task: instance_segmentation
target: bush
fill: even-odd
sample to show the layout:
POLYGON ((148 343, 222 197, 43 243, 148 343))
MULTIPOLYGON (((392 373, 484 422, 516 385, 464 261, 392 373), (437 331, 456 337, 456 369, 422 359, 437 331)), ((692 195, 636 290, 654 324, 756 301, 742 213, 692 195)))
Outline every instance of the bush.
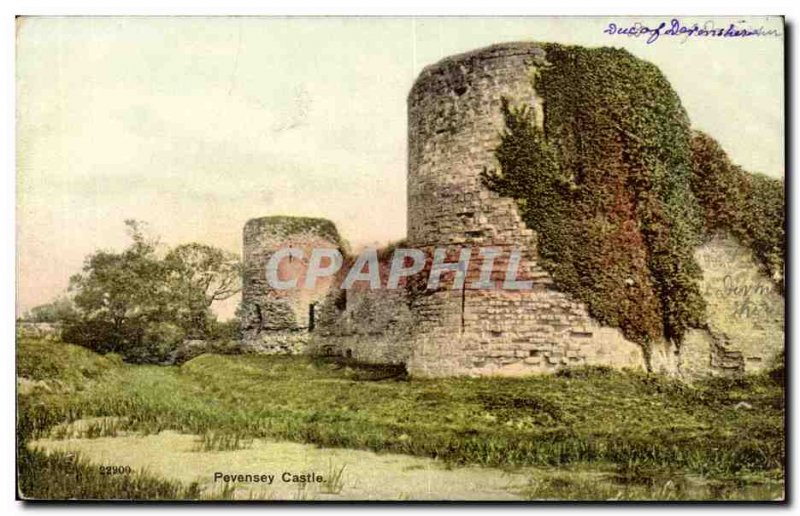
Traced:
POLYGON ((77 314, 74 304, 69 298, 63 297, 57 299, 53 302, 41 305, 35 307, 25 314, 22 320, 29 322, 54 323, 62 323, 74 318, 77 314))
POLYGON ((134 350, 129 354, 128 359, 135 362, 146 362, 155 363, 168 361, 170 354, 178 348, 186 337, 186 332, 176 324, 167 322, 153 324, 148 326, 145 331, 142 340, 142 345, 134 350))
POLYGON ((113 352, 121 352, 124 347, 124 343, 125 339, 120 335, 121 330, 115 327, 113 323, 109 321, 93 319, 75 319, 65 323, 62 332, 62 340, 68 343, 85 346, 87 348, 102 354, 113 352))
POLYGON ((214 320, 209 323, 206 332, 205 338, 209 340, 239 340, 241 337, 240 322, 237 318, 231 320, 222 322, 214 320))
POLYGON ((132 363, 162 363, 168 361, 170 354, 176 350, 186 337, 186 332, 177 324, 170 322, 162 322, 150 323, 142 328, 133 325, 120 328, 107 321, 90 319, 72 321, 65 326, 62 335, 62 341, 72 344, 80 345, 101 354, 107 354, 118 357, 132 363))

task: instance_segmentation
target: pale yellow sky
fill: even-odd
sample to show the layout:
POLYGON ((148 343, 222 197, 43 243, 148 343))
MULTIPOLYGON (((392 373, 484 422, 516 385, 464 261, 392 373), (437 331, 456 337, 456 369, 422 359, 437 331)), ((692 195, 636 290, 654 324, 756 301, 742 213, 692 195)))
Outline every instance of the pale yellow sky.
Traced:
MULTIPOLYGON (((334 220, 343 236, 356 245, 394 240, 405 235, 406 95, 420 69, 443 57, 498 42, 525 40, 622 47, 660 67, 678 92, 696 128, 710 132, 744 168, 781 178, 784 173, 783 126, 783 38, 767 37, 689 40, 662 38, 650 46, 640 39, 603 34, 608 22, 652 21, 638 18, 129 18, 25 18, 17 30, 17 140, 18 314, 63 292, 85 256, 99 248, 120 249, 126 242, 123 219, 144 219, 167 245, 199 240, 240 253, 242 226, 248 218, 273 214, 320 216, 334 220)), ((744 25, 782 29, 781 19, 748 17, 744 25)), ((683 23, 708 22, 709 17, 689 17, 683 23)), ((740 19, 713 18, 716 27, 740 19)), ((230 314, 232 302, 219 311, 230 314)))

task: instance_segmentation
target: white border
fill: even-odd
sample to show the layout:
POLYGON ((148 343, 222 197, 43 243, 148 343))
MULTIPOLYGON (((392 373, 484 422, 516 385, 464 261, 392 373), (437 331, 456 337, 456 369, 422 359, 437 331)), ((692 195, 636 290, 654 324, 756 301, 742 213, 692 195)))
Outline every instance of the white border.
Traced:
MULTIPOLYGON (((0 445, 2 472, 0 479, 0 498, 5 513, 41 511, 55 509, 47 506, 25 507, 15 501, 14 448, 14 377, 15 235, 15 172, 14 49, 15 15, 289 15, 451 16, 550 15, 712 15, 742 14, 753 15, 786 15, 791 36, 787 50, 789 58, 787 73, 797 68, 796 41, 800 2, 775 0, 710 2, 687 0, 645 3, 640 0, 611 0, 591 3, 574 0, 559 0, 555 2, 499 0, 474 3, 433 0, 392 0, 380 2, 361 2, 353 0, 288 2, 281 4, 257 5, 251 0, 229 0, 214 2, 195 0, 26 0, 11 0, 0 4, 2 35, 0 42, 0 61, 3 65, 0 87, 2 122, 2 172, 0 176, 0 269, 3 279, 0 290, 0 333, 2 345, 3 390, 0 411, 3 421, 0 445)), ((699 506, 646 507, 638 506, 615 506, 597 507, 528 505, 508 507, 501 510, 530 511, 546 514, 564 511, 680 511, 683 515, 701 511, 749 513, 763 512, 767 507, 699 506)), ((142 507, 133 505, 100 507, 76 505, 66 510, 101 512, 140 510, 187 513, 197 511, 242 510, 229 506, 199 505, 142 507)), ((387 506, 328 506, 326 510, 346 511, 384 509, 420 512, 447 511, 490 512, 498 508, 465 505, 428 507, 409 505, 387 506)), ((798 142, 797 131, 792 131, 787 146, 787 179, 794 202, 791 206, 790 220, 796 220, 798 205, 796 197, 797 182, 792 180, 793 149, 798 142)), ((249 506, 249 510, 276 512, 304 512, 320 510, 320 506, 249 506)), ((797 463, 794 452, 791 458, 791 493, 797 498, 797 463)), ((791 241, 790 270, 796 270, 797 246, 791 241)), ((790 393, 792 419, 796 420, 796 387, 790 393)), ((796 128, 793 110, 787 114, 786 128, 796 128)), ((798 321, 798 307, 794 303, 787 320, 798 321)), ((792 371, 796 371, 795 352, 790 354, 792 371)), ((798 448, 794 436, 789 436, 791 443, 790 451, 798 448)), ((788 337, 789 348, 795 340, 793 332, 788 337)), ((788 286, 793 294, 794 281, 788 286)))

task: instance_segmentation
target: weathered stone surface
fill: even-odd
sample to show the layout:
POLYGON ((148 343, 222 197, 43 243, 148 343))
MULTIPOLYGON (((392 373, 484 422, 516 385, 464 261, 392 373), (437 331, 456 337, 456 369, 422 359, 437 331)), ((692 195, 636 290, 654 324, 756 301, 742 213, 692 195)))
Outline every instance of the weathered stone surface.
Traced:
POLYGON ((708 330, 694 330, 685 338, 680 350, 680 371, 683 376, 690 379, 710 374, 719 375, 735 375, 760 371, 773 366, 776 358, 784 350, 784 298, 776 289, 774 283, 759 270, 751 251, 727 234, 719 234, 696 249, 695 257, 704 272, 701 288, 707 306, 708 330))
MULTIPOLYGON (((598 364, 640 368, 645 367, 641 347, 624 339, 619 331, 601 328, 590 318, 584 305, 553 289, 552 277, 538 264, 535 233, 524 225, 514 200, 502 197, 483 186, 481 172, 499 167, 494 155, 504 128, 501 106, 503 97, 532 106, 540 123, 543 115, 541 101, 535 92, 532 77, 537 67, 545 65, 543 49, 530 42, 494 46, 446 59, 425 69, 414 84, 408 99, 409 126, 408 241, 413 246, 427 248, 450 245, 491 246, 508 253, 513 249, 524 251, 518 279, 532 279, 533 291, 472 290, 468 287, 462 292, 441 291, 413 300, 412 308, 417 318, 408 367, 411 374, 430 376, 461 374, 522 374, 554 370, 565 365, 598 364), (530 350, 538 345, 544 349, 532 355, 530 350)), ((501 260, 495 263, 496 270, 503 274, 506 264, 501 260)), ((468 280, 479 274, 477 268, 467 272, 468 280)))
MULTIPOLYGON (((640 346, 626 339, 618 329, 601 326, 591 318, 585 305, 555 287, 555 282, 539 262, 536 233, 524 225, 515 200, 501 197, 483 186, 482 171, 499 167, 494 154, 505 126, 501 109, 502 99, 531 106, 539 124, 544 119, 543 105, 533 86, 537 67, 546 65, 544 49, 533 43, 513 43, 494 46, 447 58, 423 70, 408 96, 408 222, 407 245, 431 253, 435 247, 447 247, 450 262, 462 246, 493 247, 506 254, 496 261, 490 280, 501 283, 511 249, 523 251, 517 279, 533 281, 532 291, 482 290, 470 286, 480 275, 477 249, 473 253, 463 290, 420 291, 410 284, 396 291, 357 289, 314 293, 319 306, 319 324, 307 348, 313 353, 347 356, 364 362, 405 364, 413 376, 478 375, 516 375, 553 372, 566 366, 593 365, 652 370, 690 378, 707 374, 739 374, 766 368, 783 349, 783 296, 767 287, 771 281, 760 274, 751 257, 735 240, 715 239, 697 250, 696 257, 704 272, 704 296, 709 305, 708 330, 692 330, 680 347, 672 342, 654 342, 647 357, 640 346)), ((259 308, 260 314, 246 313, 243 329, 260 335, 263 330, 301 330, 307 327, 305 300, 279 298, 254 280, 258 264, 289 236, 299 247, 319 242, 317 233, 283 234, 271 225, 253 221, 245 230, 245 291, 245 310, 259 308)), ((441 284, 448 288, 453 273, 443 275, 441 284)), ((272 350, 296 349, 282 345, 265 345, 272 350)), ((381 264, 384 281, 386 261, 381 264)))
POLYGON ((315 288, 303 288, 308 261, 314 248, 339 248, 341 244, 335 225, 326 219, 275 216, 252 219, 246 223, 243 233, 243 264, 242 327, 243 341, 245 348, 268 352, 270 343, 274 343, 276 352, 299 352, 302 347, 297 339, 271 338, 277 332, 307 332, 310 322, 311 306, 323 299, 331 284, 331 278, 318 279, 315 288), (283 280, 298 278, 298 288, 283 290, 272 289, 267 283, 266 270, 269 259, 275 251, 287 247, 298 248, 304 251, 304 259, 287 258, 281 261, 277 276, 283 280))
POLYGON ((252 336, 244 341, 243 351, 247 353, 258 353, 263 354, 280 355, 284 354, 291 355, 306 353, 310 338, 310 334, 307 330, 283 331, 273 330, 271 331, 263 331, 256 335, 252 336))
MULTIPOLYGON (((345 271, 334 280, 334 286, 319 307, 319 324, 312 336, 310 351, 315 354, 343 356, 367 363, 400 365, 407 362, 410 351, 409 342, 415 319, 409 308, 408 292, 404 289, 371 289, 363 282, 355 282, 350 290, 339 289, 345 271)), ((380 277, 385 281, 388 276, 390 265, 389 256, 379 257, 380 277)))

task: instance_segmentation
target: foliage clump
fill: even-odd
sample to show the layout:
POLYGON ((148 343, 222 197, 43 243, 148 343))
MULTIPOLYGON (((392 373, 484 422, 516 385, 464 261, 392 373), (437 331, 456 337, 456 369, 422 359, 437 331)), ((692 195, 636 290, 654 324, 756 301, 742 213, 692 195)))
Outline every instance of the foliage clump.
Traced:
POLYGON ((752 250, 764 273, 773 279, 782 292, 785 260, 785 193, 783 181, 758 174, 751 174, 732 163, 720 145, 708 135, 695 131, 691 141, 693 171, 692 180, 692 190, 703 208, 705 235, 709 237, 720 231, 727 231, 752 250))
POLYGON ((74 304, 68 297, 62 296, 48 303, 37 306, 33 308, 24 314, 21 320, 26 322, 43 323, 59 323, 72 318, 76 315, 74 304))
POLYGON ((524 222, 538 233, 538 254, 557 284, 587 304, 591 314, 604 324, 620 328, 627 337, 649 349, 649 343, 665 338, 678 343, 689 328, 703 325, 705 308, 698 284, 701 272, 692 254, 700 239, 702 218, 691 189, 692 164, 690 123, 679 99, 659 69, 623 50, 604 48, 593 49, 546 44, 548 66, 535 70, 535 89, 543 98, 545 120, 537 120, 531 109, 503 104, 506 128, 496 154, 501 170, 487 172, 484 177, 489 188, 518 200, 524 222))
POLYGON ((166 362, 186 339, 209 339, 228 330, 220 328, 211 310, 211 303, 229 298, 239 292, 241 287, 241 268, 238 256, 214 247, 197 243, 184 244, 170 250, 162 257, 158 241, 145 235, 140 224, 135 221, 126 221, 133 242, 121 252, 99 250, 86 258, 82 271, 71 278, 70 289, 73 295, 74 313, 65 320, 62 337, 65 342, 82 345, 101 353, 118 353, 130 362, 166 362))

